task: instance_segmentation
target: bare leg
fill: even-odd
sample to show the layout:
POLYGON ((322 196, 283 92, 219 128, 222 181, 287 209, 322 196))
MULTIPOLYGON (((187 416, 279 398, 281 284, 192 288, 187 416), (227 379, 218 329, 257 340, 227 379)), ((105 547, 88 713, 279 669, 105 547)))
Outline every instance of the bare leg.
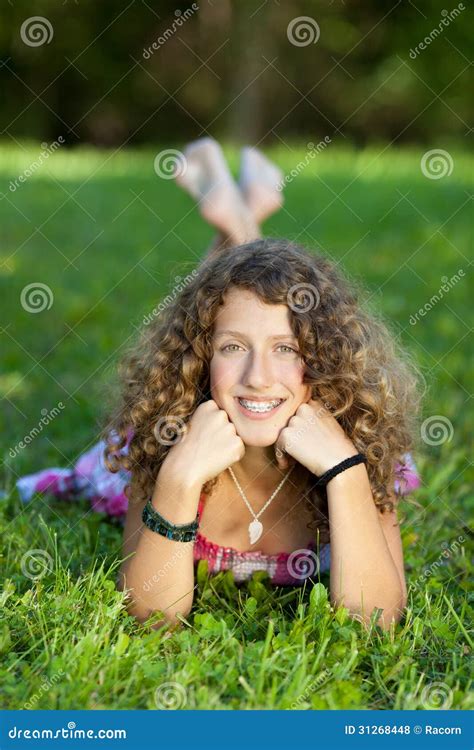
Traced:
POLYGON ((284 176, 281 170, 274 164, 257 148, 249 147, 242 148, 239 185, 245 201, 251 212, 255 221, 259 224, 282 207, 283 201, 282 189, 284 182, 284 176))
POLYGON ((245 202, 239 189, 232 177, 219 144, 211 138, 203 138, 190 144, 184 151, 186 169, 181 173, 176 173, 176 182, 192 196, 198 203, 201 214, 208 223, 215 227, 223 237, 219 241, 220 246, 224 243, 235 245, 254 239, 260 235, 259 227, 245 202))
POLYGON ((229 249, 235 245, 228 236, 222 233, 218 233, 214 238, 207 250, 206 255, 207 258, 212 258, 229 249))
POLYGON ((282 207, 283 199, 281 189, 283 182, 283 173, 257 149, 248 147, 242 149, 242 153, 239 186, 235 184, 219 145, 213 138, 202 138, 190 144, 184 151, 186 169, 184 173, 176 176, 177 183, 197 200, 202 216, 219 231, 207 252, 207 257, 212 257, 237 245, 262 237, 260 223, 282 207))
MULTIPOLYGON (((214 257, 225 251, 230 249, 241 243, 236 242, 230 237, 222 233, 218 233, 215 237, 207 251, 206 257, 209 258, 214 257)), ((258 239, 262 237, 260 227, 257 227, 255 235, 246 241, 250 241, 254 239, 258 239)))

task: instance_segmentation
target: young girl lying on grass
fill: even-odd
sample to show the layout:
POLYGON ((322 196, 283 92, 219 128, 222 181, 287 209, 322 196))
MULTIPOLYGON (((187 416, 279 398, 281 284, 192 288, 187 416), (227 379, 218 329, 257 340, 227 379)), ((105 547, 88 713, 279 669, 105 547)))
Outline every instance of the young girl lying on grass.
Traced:
POLYGON ((375 607, 382 610, 378 622, 384 629, 400 619, 407 601, 403 557, 396 507, 400 497, 418 486, 419 479, 409 452, 414 443, 418 402, 416 371, 382 322, 362 309, 357 290, 345 280, 333 262, 284 239, 259 239, 259 223, 281 205, 280 173, 254 149, 244 150, 240 188, 234 183, 217 143, 205 138, 185 150, 187 170, 176 178, 199 202, 203 216, 221 231, 216 245, 174 300, 145 326, 140 339, 121 365, 122 399, 100 442, 80 458, 73 470, 47 470, 18 481, 23 500, 40 491, 69 498, 90 495, 94 509, 125 518, 120 588, 128 591, 128 610, 142 622, 159 610, 170 624, 189 613, 193 604, 195 563, 207 558, 210 573, 231 569, 237 582, 247 580, 255 570, 266 570, 275 585, 299 585, 329 569, 331 601, 346 606, 353 617, 368 622, 375 607))

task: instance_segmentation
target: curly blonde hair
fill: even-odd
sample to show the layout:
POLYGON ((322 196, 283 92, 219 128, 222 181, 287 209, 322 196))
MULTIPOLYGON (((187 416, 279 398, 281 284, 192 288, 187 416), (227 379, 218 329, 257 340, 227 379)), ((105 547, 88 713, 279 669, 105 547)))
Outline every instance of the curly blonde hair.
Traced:
MULTIPOLYGON (((138 340, 123 358, 119 366, 120 405, 112 413, 103 432, 106 445, 104 456, 106 466, 112 473, 124 468, 132 474, 125 493, 130 502, 140 503, 151 497, 158 472, 173 440, 167 445, 156 438, 156 425, 168 420, 170 425, 187 423, 199 404, 211 398, 209 367, 213 352, 213 326, 219 306, 223 304, 225 292, 234 287, 250 290, 266 303, 288 305, 292 329, 298 340, 305 368, 303 382, 311 386, 313 398, 321 400, 339 422, 357 449, 367 457, 367 469, 375 503, 381 511, 393 509, 395 464, 405 465, 404 456, 415 445, 419 408, 418 371, 408 354, 400 349, 393 334, 375 312, 364 309, 361 300, 363 290, 347 280, 333 262, 287 240, 267 238, 236 247, 204 260, 189 281, 159 314, 149 316, 138 340), (131 436, 128 453, 120 451, 131 436)), ((328 538, 328 519, 326 494, 312 487, 309 471, 306 498, 314 512, 316 527, 328 538)), ((204 484, 203 492, 211 492, 216 485, 217 477, 204 484)))

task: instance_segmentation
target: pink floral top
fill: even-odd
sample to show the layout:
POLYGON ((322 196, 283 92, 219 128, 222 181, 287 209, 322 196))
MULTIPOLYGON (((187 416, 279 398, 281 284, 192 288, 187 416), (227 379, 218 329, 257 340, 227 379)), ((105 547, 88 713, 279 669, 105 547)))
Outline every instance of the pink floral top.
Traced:
MULTIPOLYGON (((215 544, 198 532, 194 547, 194 559, 196 563, 201 559, 206 559, 208 563, 208 569, 211 574, 226 570, 232 570, 234 578, 237 582, 248 580, 255 571, 262 570, 267 572, 273 584, 282 586, 291 585, 300 585, 311 576, 317 576, 318 571, 324 572, 329 569, 330 557, 328 544, 321 547, 317 556, 316 551, 316 542, 310 538, 305 548, 296 550, 291 553, 283 552, 276 554, 266 554, 259 551, 240 551, 232 547, 226 547, 215 544)), ((197 513, 200 518, 206 495, 202 492, 197 513)))
MULTIPOLYGON (((106 443, 99 441, 88 451, 82 454, 73 468, 50 468, 19 478, 16 483, 22 502, 29 502, 35 493, 48 494, 70 501, 89 498, 93 511, 103 512, 124 522, 128 504, 124 489, 130 479, 129 471, 121 470, 113 475, 104 465, 103 454, 106 443)), ((292 552, 269 555, 256 551, 240 551, 236 549, 217 545, 198 532, 194 545, 194 557, 195 563, 202 559, 207 559, 210 573, 214 574, 222 570, 232 570, 236 581, 247 581, 256 570, 265 570, 274 585, 301 585, 308 578, 330 569, 330 544, 325 544, 317 551, 315 539, 309 540, 306 547, 292 552)), ((395 491, 401 494, 407 494, 420 485, 420 479, 411 455, 407 453, 404 466, 398 464, 396 471, 395 491)), ((201 515, 205 496, 202 492, 197 513, 201 515)), ((126 454, 132 434, 122 452, 126 454)))

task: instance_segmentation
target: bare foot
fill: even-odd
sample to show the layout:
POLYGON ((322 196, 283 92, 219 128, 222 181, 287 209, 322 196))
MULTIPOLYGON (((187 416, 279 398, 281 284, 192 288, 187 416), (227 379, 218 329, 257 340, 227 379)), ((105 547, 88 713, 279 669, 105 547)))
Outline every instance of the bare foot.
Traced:
POLYGON ((221 148, 215 140, 206 136, 188 145, 184 151, 186 168, 183 174, 176 172, 175 180, 184 189, 198 202, 201 214, 206 221, 217 228, 220 232, 230 238, 233 244, 240 244, 259 236, 259 231, 253 219, 252 213, 246 205, 238 187, 233 179, 221 148))
POLYGON ((246 202, 255 220, 258 224, 280 209, 283 204, 283 199, 281 188, 284 175, 281 170, 266 158, 257 148, 246 147, 242 149, 240 180, 239 184, 246 202))

